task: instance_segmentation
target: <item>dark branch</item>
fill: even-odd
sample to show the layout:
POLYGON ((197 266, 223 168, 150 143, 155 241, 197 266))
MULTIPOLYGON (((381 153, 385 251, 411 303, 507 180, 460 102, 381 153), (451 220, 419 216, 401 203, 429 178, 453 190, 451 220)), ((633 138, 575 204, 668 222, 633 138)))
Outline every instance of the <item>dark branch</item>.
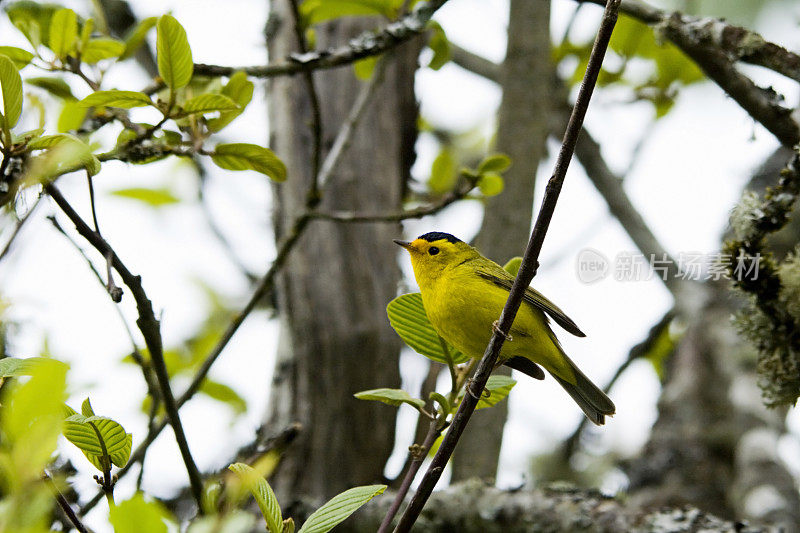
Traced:
POLYGON ((176 402, 169 384, 169 377, 163 355, 163 349, 159 323, 153 312, 152 305, 141 284, 141 277, 131 273, 104 239, 87 225, 54 185, 46 185, 45 190, 72 222, 79 234, 83 237, 110 262, 120 275, 123 281, 129 288, 136 302, 139 317, 137 323, 149 351, 169 421, 173 428, 176 440, 188 473, 192 490, 200 512, 202 513, 202 479, 190 451, 180 419, 176 402))
POLYGON ((442 473, 475 407, 496 362, 504 340, 507 336, 525 291, 536 272, 539 254, 556 205, 569 163, 573 153, 602 63, 617 17, 620 0, 609 0, 588 63, 586 70, 556 163, 553 175, 548 183, 540 213, 537 219, 517 276, 505 306, 500 316, 498 327, 494 333, 479 364, 471 385, 467 385, 468 390, 453 419, 452 424, 395 531, 399 533, 410 531, 442 473))
POLYGON ((379 55, 398 46, 423 32, 432 16, 448 0, 431 0, 421 4, 410 14, 376 32, 366 32, 351 40, 348 44, 333 49, 312 51, 301 55, 295 55, 282 62, 264 66, 235 67, 201 64, 194 64, 194 73, 198 75, 213 76, 229 76, 240 70, 251 76, 265 78, 286 75, 293 75, 301 72, 332 68, 351 64, 360 59, 379 55))

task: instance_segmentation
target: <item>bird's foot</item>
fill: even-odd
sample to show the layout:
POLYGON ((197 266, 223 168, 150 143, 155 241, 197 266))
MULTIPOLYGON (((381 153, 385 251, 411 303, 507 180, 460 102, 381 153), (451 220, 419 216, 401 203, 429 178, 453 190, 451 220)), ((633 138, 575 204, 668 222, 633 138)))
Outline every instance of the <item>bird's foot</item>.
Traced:
POLYGON ((500 335, 504 337, 505 340, 509 342, 513 341, 513 337, 509 334, 507 334, 501 331, 499 327, 499 320, 498 322, 497 320, 493 322, 492 327, 493 331, 500 334, 500 335))

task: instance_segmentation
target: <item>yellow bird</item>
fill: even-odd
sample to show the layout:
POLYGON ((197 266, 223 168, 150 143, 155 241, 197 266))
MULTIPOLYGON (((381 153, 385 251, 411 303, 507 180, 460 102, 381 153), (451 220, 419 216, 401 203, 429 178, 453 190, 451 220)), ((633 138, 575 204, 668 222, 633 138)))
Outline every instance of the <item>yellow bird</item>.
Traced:
MULTIPOLYGON (((493 332, 493 328, 507 300, 514 278, 498 264, 482 256, 475 248, 448 233, 433 232, 422 235, 412 242, 394 240, 409 252, 414 272, 429 320, 439 335, 465 355, 478 358, 482 357, 493 332)), ((538 379, 545 378, 538 364, 549 372, 574 400, 592 422, 598 425, 604 424, 606 415, 615 414, 615 406, 605 393, 590 381, 567 356, 549 325, 547 315, 568 332, 580 337, 586 336, 563 311, 538 292, 529 287, 498 359, 498 364, 504 364, 538 379)))

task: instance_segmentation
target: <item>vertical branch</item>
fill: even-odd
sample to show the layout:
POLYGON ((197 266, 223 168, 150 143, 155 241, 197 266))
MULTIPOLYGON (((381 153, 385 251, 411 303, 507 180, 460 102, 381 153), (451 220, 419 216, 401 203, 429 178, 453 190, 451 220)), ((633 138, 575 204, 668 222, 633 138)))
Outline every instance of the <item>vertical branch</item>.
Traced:
MULTIPOLYGON (((311 172, 312 180, 306 200, 307 207, 312 208, 316 207, 322 198, 319 183, 319 176, 322 159, 322 125, 321 110, 317 91, 314 82, 312 70, 304 70, 303 77, 311 106, 311 127, 313 143, 311 172)), ((298 0, 290 0, 291 8, 294 18, 294 29, 301 55, 308 52, 308 47, 303 30, 302 21, 299 11, 298 0)))
POLYGON ((535 225, 517 276, 495 331, 479 364, 473 382, 467 385, 467 392, 454 417, 452 424, 395 531, 397 533, 410 531, 441 475, 470 417, 474 411, 487 380, 494 367, 504 340, 509 332, 525 291, 535 274, 538 266, 538 257, 552 217, 590 100, 617 17, 617 13, 621 0, 608 0, 586 70, 555 166, 554 172, 548 183, 540 212, 535 225))

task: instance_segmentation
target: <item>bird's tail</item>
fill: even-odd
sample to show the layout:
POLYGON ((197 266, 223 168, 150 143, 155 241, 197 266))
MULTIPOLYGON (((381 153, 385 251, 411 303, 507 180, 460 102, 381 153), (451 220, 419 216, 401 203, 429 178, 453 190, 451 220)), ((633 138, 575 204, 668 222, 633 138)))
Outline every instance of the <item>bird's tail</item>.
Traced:
POLYGON ((576 382, 573 384, 553 374, 553 376, 557 381, 573 399, 593 423, 597 425, 603 425, 605 422, 605 415, 612 416, 615 412, 615 405, 607 395, 593 383, 581 371, 569 358, 565 356, 566 361, 568 362, 575 377, 576 382))

